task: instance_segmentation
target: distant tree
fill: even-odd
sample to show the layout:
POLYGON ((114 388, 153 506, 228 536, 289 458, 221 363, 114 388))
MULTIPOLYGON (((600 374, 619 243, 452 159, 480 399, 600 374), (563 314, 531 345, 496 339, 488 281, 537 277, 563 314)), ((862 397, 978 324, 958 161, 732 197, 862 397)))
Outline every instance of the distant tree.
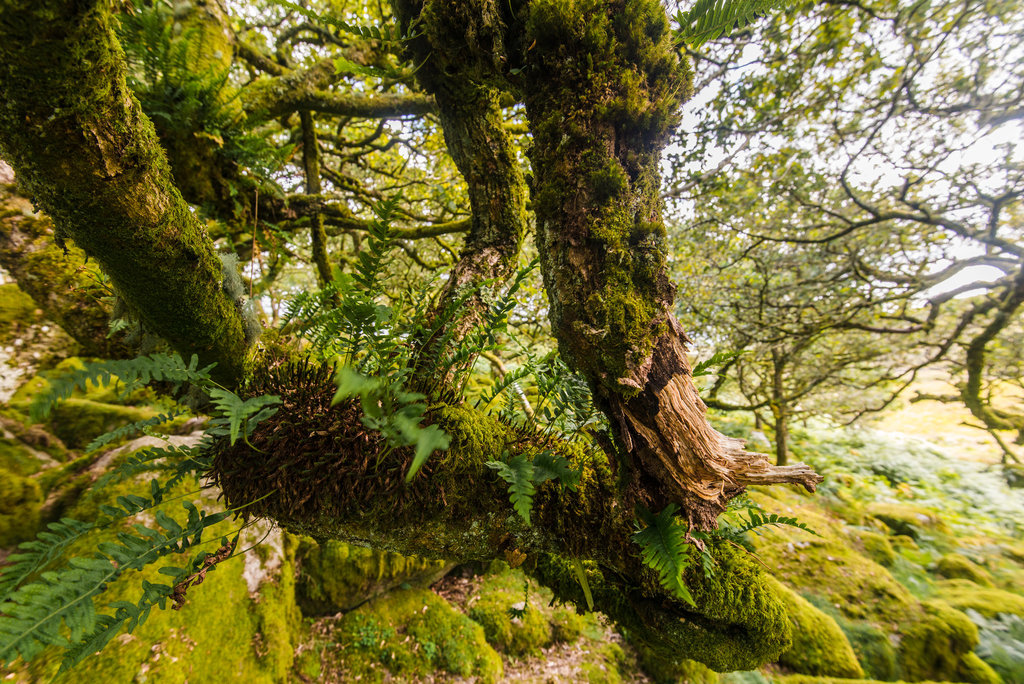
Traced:
MULTIPOLYGON (((747 328, 760 289, 768 288, 775 312, 761 317, 763 353, 740 356, 730 372, 748 377, 772 355, 772 319, 801 321, 789 343, 806 347, 807 330, 831 329, 831 347, 904 349, 912 337, 919 346, 915 363, 883 362, 857 384, 866 387, 881 372, 900 381, 895 390, 911 385, 918 369, 945 361, 955 374, 958 398, 988 430, 1021 430, 1023 414, 1003 403, 997 409, 981 388, 1001 374, 992 352, 1018 320, 1024 287, 1024 239, 1019 218, 1024 181, 1020 136, 1024 66, 1019 34, 1024 26, 1020 3, 876 3, 807 3, 697 55, 698 79, 706 84, 706 103, 694 111, 695 125, 681 130, 667 193, 678 201, 681 240, 710 235, 737 264, 754 263, 755 279, 728 279, 725 256, 706 263, 709 274, 726 276, 712 299, 744 302, 728 308, 704 303, 707 286, 682 300, 682 310, 702 316, 705 330, 719 331, 727 339, 747 328), (819 275, 804 282, 812 290, 820 278, 821 291, 783 299, 795 272, 777 273, 797 259, 819 275), (981 265, 1003 274, 990 282, 970 282, 955 290, 932 288, 981 265), (954 298, 969 291, 978 292, 964 308, 954 298), (838 341, 841 330, 863 340, 838 341), (876 341, 864 347, 866 334, 876 341)), ((808 386, 798 375, 833 374, 840 382, 847 365, 790 363, 790 387, 808 386)), ((694 262, 680 261, 684 283, 694 282, 694 262)), ((777 341, 773 358, 790 358, 777 341)), ((774 384, 764 371, 763 396, 774 384)))

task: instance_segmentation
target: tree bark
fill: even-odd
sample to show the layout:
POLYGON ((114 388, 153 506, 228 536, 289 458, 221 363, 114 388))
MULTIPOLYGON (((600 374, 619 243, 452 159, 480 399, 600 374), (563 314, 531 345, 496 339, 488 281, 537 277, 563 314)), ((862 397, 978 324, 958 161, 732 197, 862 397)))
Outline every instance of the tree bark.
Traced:
POLYGON ((240 304, 224 293, 224 270, 204 229, 172 183, 170 170, 152 126, 126 86, 124 59, 105 3, 9 0, 0 16, 0 152, 14 169, 23 187, 55 222, 57 239, 71 238, 91 258, 95 259, 110 277, 116 291, 150 331, 166 339, 183 355, 198 354, 203 363, 217 363, 216 376, 230 382, 240 377, 248 341, 240 304))
POLYGON ((745 452, 742 441, 726 437, 711 428, 691 378, 685 336, 671 314, 675 289, 667 278, 665 235, 659 195, 659 156, 678 119, 677 109, 690 93, 691 73, 673 49, 663 8, 653 0, 634 2, 586 0, 535 0, 526 7, 522 90, 533 136, 534 206, 537 216, 537 240, 554 329, 563 358, 589 379, 596 397, 634 461, 633 479, 642 499, 660 507, 672 501, 684 504, 692 523, 710 529, 728 501, 748 484, 799 483, 812 490, 821 478, 803 464, 777 469, 765 455, 745 452))

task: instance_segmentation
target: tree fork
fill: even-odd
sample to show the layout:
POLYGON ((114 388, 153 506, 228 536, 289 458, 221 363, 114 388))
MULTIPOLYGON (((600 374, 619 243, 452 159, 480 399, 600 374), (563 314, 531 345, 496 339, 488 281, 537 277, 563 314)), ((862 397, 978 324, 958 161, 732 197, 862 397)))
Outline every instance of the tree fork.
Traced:
POLYGON ((7 0, 0 15, 0 150, 36 203, 54 219, 58 239, 69 237, 104 268, 119 295, 151 331, 165 338, 183 355, 198 354, 203 363, 217 363, 216 375, 229 383, 240 377, 248 342, 241 310, 223 291, 224 272, 210 239, 173 184, 169 167, 153 128, 126 85, 124 56, 113 30, 113 19, 106 4, 95 0, 72 3, 29 0, 7 0))

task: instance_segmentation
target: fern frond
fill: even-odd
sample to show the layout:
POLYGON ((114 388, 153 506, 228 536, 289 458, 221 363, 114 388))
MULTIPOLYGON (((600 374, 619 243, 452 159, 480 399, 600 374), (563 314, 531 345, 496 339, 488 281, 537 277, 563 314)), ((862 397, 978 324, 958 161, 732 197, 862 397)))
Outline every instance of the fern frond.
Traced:
POLYGON ((36 539, 20 544, 17 551, 6 559, 9 564, 0 573, 0 604, 6 603, 14 590, 33 574, 44 568, 61 555, 74 543, 96 527, 95 523, 89 523, 63 517, 60 521, 47 523, 47 530, 39 533, 36 539))
POLYGON ((756 531, 758 528, 766 526, 788 526, 797 528, 807 532, 815 536, 822 536, 794 517, 781 516, 777 514, 767 514, 753 510, 750 510, 748 520, 741 520, 741 524, 734 529, 735 534, 742 534, 751 531, 756 531))
POLYGON ((675 18, 679 25, 675 32, 678 40, 687 44, 696 49, 708 41, 719 37, 735 28, 743 28, 757 19, 787 4, 787 0, 698 0, 687 12, 678 12, 675 18))
POLYGON ((272 0, 273 3, 291 10, 314 22, 318 22, 332 26, 352 35, 368 40, 376 40, 384 42, 395 42, 409 40, 416 34, 403 34, 389 26, 370 26, 353 24, 337 18, 318 13, 288 0, 272 0))
POLYGON ((692 561, 690 554, 691 547, 686 540, 686 534, 675 519, 675 513, 679 508, 674 504, 669 504, 660 514, 654 515, 642 507, 638 512, 645 526, 633 535, 633 541, 639 545, 643 562, 658 573, 661 584, 678 598, 696 607, 693 598, 684 581, 683 574, 692 561))
POLYGON ((715 353, 709 358, 696 364, 692 369, 691 376, 695 378, 712 374, 714 370, 723 366, 730 362, 744 353, 741 349, 740 351, 721 351, 715 353))
POLYGON ((152 381, 172 383, 176 389, 186 383, 205 383, 210 381, 210 372, 214 364, 199 369, 198 356, 193 354, 188 364, 178 355, 156 353, 127 360, 110 360, 86 364, 83 368, 74 370, 50 380, 50 386, 34 398, 31 408, 31 415, 34 421, 40 421, 47 417, 57 403, 70 397, 75 390, 85 391, 90 383, 100 385, 118 382, 122 384, 122 394, 126 395, 152 381))
POLYGON ((514 509, 529 526, 533 499, 535 493, 534 480, 534 467, 524 454, 520 454, 507 461, 490 461, 485 464, 496 471, 498 475, 509 484, 509 497, 514 509))
POLYGON ((151 418, 134 422, 111 431, 97 437, 85 447, 85 453, 89 454, 118 439, 143 432, 149 428, 164 424, 172 421, 188 412, 184 410, 175 410, 155 416, 151 418))

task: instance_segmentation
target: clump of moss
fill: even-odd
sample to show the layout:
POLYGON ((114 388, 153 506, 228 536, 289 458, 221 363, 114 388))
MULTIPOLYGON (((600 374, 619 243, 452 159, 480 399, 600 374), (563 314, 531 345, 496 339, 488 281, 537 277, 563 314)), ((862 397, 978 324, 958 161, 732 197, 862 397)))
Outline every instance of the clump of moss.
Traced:
POLYGON ((867 514, 881 522, 896 534, 906 535, 915 539, 919 538, 923 531, 942 532, 946 531, 945 525, 939 517, 927 509, 916 505, 876 502, 869 505, 866 510, 867 514))
POLYGON ((771 577, 770 582, 776 590, 783 604, 792 626, 793 646, 780 656, 779 662, 797 672, 814 675, 825 675, 849 678, 859 678, 864 674, 850 645, 841 629, 832 618, 816 608, 810 603, 771 577))
POLYGON ((866 676, 880 681, 892 681, 898 678, 899 666, 896 650, 893 645, 888 634, 870 623, 847 621, 840 618, 838 622, 853 650, 866 676))
POLYGON ((58 404, 51 415, 49 422, 55 434, 70 448, 82 449, 98 436, 134 422, 145 420, 154 417, 158 412, 151 408, 144 408, 104 403, 85 399, 72 398, 58 404))
POLYGON ((937 596, 957 610, 965 611, 971 609, 988 618, 992 618, 1001 613, 1011 613, 1024 618, 1024 596, 1015 593, 993 588, 984 588, 971 581, 962 579, 944 581, 937 583, 936 590, 937 596))
POLYGON ((308 616, 326 615, 353 609, 368 599, 404 584, 427 586, 438 578, 448 566, 445 561, 406 556, 395 553, 353 546, 342 542, 330 541, 320 544, 309 538, 301 538, 295 557, 300 569, 296 586, 297 600, 304 614, 308 616))
POLYGON ((426 590, 413 589, 395 591, 380 597, 345 615, 337 627, 336 638, 341 648, 342 666, 349 680, 383 681, 395 678, 408 680, 426 675, 438 669, 463 677, 475 677, 482 682, 495 682, 502 674, 501 659, 486 641, 481 627, 456 611, 441 598, 426 590))
POLYGON ((658 684, 666 684, 680 682, 686 682, 690 684, 716 684, 720 681, 718 674, 702 663, 684 658, 669 658, 647 647, 642 643, 633 643, 634 647, 637 653, 639 664, 644 673, 658 684))
POLYGON ((576 678, 589 684, 618 684, 622 681, 624 673, 628 670, 629 660, 624 650, 617 643, 607 642, 599 645, 595 644, 591 650, 590 657, 587 662, 582 663, 576 678))
POLYGON ((4 469, 0 469, 0 548, 9 548, 34 537, 40 522, 40 508, 44 499, 39 486, 35 480, 21 476, 4 469))
POLYGON ((964 655, 959 664, 957 672, 957 679, 961 681, 976 684, 1002 684, 1003 680, 996 672, 975 653, 971 652, 964 655))
POLYGON ((966 654, 971 653, 978 643, 978 630, 966 615, 954 609, 942 601, 933 600, 922 602, 920 611, 911 617, 910 621, 901 626, 900 660, 903 676, 913 680, 931 679, 953 681, 958 681, 961 662, 966 654))
POLYGON ((469 617, 483 627, 487 641, 503 652, 516 657, 537 653, 542 648, 551 644, 553 640, 552 629, 544 615, 538 610, 530 606, 521 593, 517 594, 501 589, 492 588, 481 593, 471 599, 467 605, 469 617))
POLYGON ((11 333, 28 323, 34 322, 40 318, 36 313, 36 306, 30 296, 24 292, 14 283, 0 284, 0 341, 6 341, 11 333))
POLYGON ((873 560, 881 565, 888 567, 896 561, 897 555, 890 540, 886 535, 876 532, 868 530, 862 530, 857 533, 857 537, 861 543, 866 554, 873 560))
POLYGON ((935 573, 947 579, 960 579, 967 580, 984 587, 993 587, 992 579, 988 572, 961 554, 950 553, 943 556, 936 562, 935 573))

